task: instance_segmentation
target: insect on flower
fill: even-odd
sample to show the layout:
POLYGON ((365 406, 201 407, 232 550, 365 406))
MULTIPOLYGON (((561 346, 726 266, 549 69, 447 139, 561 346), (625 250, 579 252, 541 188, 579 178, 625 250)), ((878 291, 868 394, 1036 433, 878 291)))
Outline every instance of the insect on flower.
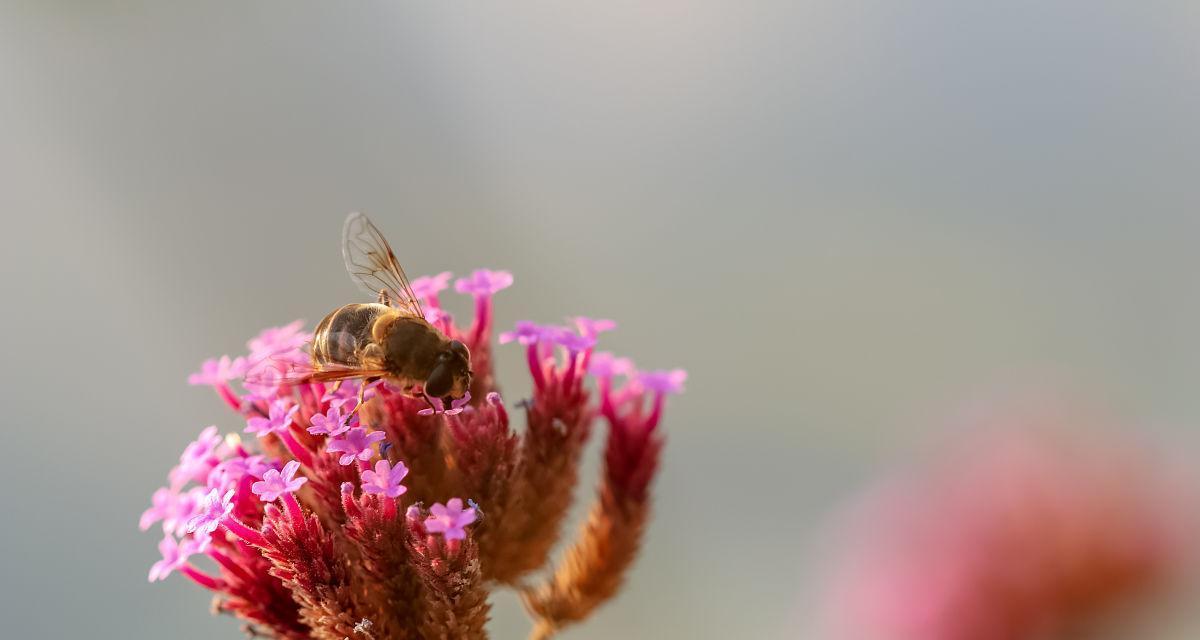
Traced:
POLYGON ((330 313, 310 335, 299 321, 263 331, 247 344, 248 356, 210 358, 188 382, 211 386, 254 438, 222 437, 216 426, 205 429, 185 450, 137 524, 144 530, 161 521, 165 536, 148 577, 152 582, 177 573, 214 593, 214 609, 240 618, 252 636, 292 640, 357 638, 486 640, 492 589, 515 588, 534 619, 531 638, 545 640, 560 629, 581 622, 614 596, 637 556, 650 516, 650 493, 665 435, 659 427, 666 395, 682 391, 683 372, 639 372, 630 360, 593 351, 600 332, 614 328, 614 321, 574 318, 576 328, 521 322, 499 342, 520 342, 533 386, 529 398, 507 406, 499 393, 493 339, 493 295, 514 282, 508 271, 479 269, 453 282, 453 290, 475 302, 471 324, 463 327, 441 308, 437 295, 451 285, 449 272, 408 282, 381 234, 361 215, 351 214, 344 229, 344 257, 353 279, 379 297, 374 304, 348 304, 330 313), (583 452, 599 418, 607 422, 604 468, 589 516, 558 563, 553 560, 576 489, 583 452), (523 430, 512 424, 508 406, 522 406, 523 430), (533 584, 529 577, 547 568, 550 574, 533 584), (212 570, 191 563, 198 555, 212 570))
POLYGON ((472 382, 471 353, 463 342, 451 339, 427 320, 426 313, 385 237, 364 214, 352 212, 343 225, 343 256, 347 270, 358 286, 378 297, 376 303, 349 303, 328 314, 317 326, 310 347, 311 363, 281 362, 268 358, 253 365, 246 381, 290 384, 365 379, 359 391, 359 407, 368 383, 381 379, 389 380, 411 397, 423 397, 434 408, 431 398, 438 398, 445 407, 465 395, 472 382))

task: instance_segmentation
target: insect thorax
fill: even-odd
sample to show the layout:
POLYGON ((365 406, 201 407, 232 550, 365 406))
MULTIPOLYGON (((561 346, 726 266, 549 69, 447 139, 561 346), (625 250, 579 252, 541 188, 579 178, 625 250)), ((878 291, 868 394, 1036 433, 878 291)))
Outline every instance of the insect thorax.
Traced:
POLYGON ((385 329, 380 343, 385 353, 385 362, 384 367, 399 377, 422 382, 427 378, 436 364, 438 355, 446 348, 448 341, 440 332, 423 319, 401 315, 395 317, 381 318, 377 325, 377 329, 385 329))

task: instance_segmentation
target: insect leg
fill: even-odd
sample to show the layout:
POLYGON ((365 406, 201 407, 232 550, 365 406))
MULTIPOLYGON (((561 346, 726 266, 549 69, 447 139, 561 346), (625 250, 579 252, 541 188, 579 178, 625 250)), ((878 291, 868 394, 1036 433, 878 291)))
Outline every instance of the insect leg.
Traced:
POLYGON ((368 385, 379 378, 364 378, 361 383, 356 405, 352 411, 346 416, 343 424, 349 424, 350 419, 360 410, 364 403, 365 392, 368 385))
POLYGON ((386 289, 382 289, 379 291, 378 302, 384 305, 391 306, 391 298, 386 289))

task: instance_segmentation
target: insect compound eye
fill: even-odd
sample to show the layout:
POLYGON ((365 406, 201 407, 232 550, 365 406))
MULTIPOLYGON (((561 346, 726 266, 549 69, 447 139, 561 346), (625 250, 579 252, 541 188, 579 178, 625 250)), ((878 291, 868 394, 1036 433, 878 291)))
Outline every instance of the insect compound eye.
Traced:
POLYGON ((468 361, 470 358, 470 354, 465 344, 457 340, 453 340, 450 344, 450 350, 468 361))
POLYGON ((436 366, 426 381, 424 390, 427 395, 435 397, 440 397, 448 394, 453 385, 453 369, 447 363, 443 363, 436 366))

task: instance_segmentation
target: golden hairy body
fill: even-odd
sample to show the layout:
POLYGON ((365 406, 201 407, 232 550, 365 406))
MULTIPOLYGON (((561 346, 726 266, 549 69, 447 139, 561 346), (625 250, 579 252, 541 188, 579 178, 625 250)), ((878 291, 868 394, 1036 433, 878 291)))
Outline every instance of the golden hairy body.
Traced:
POLYGON ((423 318, 406 315, 393 307, 376 303, 351 303, 338 308, 325 317, 315 329, 311 352, 314 368, 321 369, 343 367, 384 372, 383 376, 391 379, 405 390, 428 380, 439 363, 439 355, 451 350, 451 341, 423 318))

